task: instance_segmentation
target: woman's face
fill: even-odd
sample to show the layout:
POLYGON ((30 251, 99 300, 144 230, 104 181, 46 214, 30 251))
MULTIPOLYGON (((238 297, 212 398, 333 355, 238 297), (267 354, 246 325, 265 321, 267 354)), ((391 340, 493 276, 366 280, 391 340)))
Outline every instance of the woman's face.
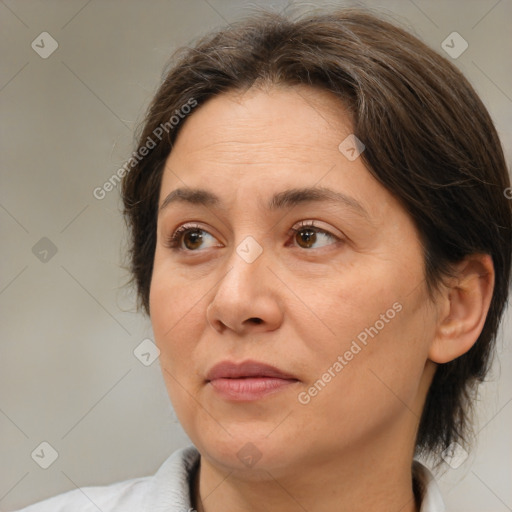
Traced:
POLYGON ((426 293, 422 248, 415 227, 403 208, 369 173, 350 138, 351 122, 341 105, 328 93, 305 87, 276 87, 219 95, 197 109, 184 124, 166 164, 161 187, 156 249, 150 295, 151 318, 166 386, 180 422, 204 458, 219 467, 242 472, 258 468, 272 470, 275 477, 302 464, 322 464, 324 460, 368 452, 376 455, 397 441, 395 457, 411 458, 416 428, 433 371, 427 353, 435 332, 437 313, 426 293), (181 226, 188 230, 178 232, 173 245, 169 240, 181 226))

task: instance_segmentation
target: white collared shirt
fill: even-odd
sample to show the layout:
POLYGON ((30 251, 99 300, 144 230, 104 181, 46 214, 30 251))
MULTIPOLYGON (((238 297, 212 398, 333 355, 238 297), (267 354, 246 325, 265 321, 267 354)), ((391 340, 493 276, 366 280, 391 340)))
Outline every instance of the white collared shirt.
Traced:
MULTIPOLYGON (((200 455, 195 446, 189 446, 173 453, 153 476, 136 478, 105 486, 85 487, 67 492, 27 507, 17 512, 96 512, 100 511, 105 512, 194 512, 191 503, 190 482, 198 466, 200 455)), ((439 489, 430 471, 418 461, 413 462, 413 475, 418 484, 422 498, 420 512, 444 512, 445 508, 439 489)))

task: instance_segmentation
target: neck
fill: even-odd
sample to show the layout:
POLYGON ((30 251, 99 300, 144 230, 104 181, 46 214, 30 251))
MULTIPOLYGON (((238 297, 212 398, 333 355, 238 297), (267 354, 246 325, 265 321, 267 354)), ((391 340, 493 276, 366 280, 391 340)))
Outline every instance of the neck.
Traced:
POLYGON ((244 512, 261 512, 271 510, 278 512, 294 512, 298 511, 333 512, 347 511, 354 512, 379 512, 383 510, 396 510, 402 512, 418 512, 420 507, 419 500, 414 496, 411 468, 411 457, 408 453, 400 462, 396 456, 380 458, 375 452, 369 453, 360 447, 355 447, 352 453, 334 457, 330 460, 315 461, 311 460, 294 467, 299 470, 285 471, 260 470, 256 478, 249 479, 232 471, 219 468, 203 457, 194 482, 194 508, 199 512, 223 512, 227 510, 244 510, 244 512))

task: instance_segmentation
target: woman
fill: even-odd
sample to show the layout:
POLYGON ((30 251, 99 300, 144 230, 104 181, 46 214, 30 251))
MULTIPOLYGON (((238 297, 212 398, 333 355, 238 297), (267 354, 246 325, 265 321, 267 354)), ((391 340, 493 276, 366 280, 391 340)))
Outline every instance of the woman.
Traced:
POLYGON ((69 510, 263 511, 368 511, 437 512, 445 509, 431 473, 413 457, 420 454, 439 462, 469 441, 471 401, 477 383, 485 377, 508 292, 512 246, 512 204, 506 197, 510 182, 497 134, 488 113, 465 78, 449 62, 404 31, 363 11, 343 10, 292 21, 273 14, 263 15, 209 36, 184 53, 167 74, 148 111, 137 149, 124 177, 122 194, 130 232, 132 270, 142 308, 150 315, 168 392, 180 421, 194 445, 173 454, 154 476, 73 491, 27 508, 25 512, 69 510))

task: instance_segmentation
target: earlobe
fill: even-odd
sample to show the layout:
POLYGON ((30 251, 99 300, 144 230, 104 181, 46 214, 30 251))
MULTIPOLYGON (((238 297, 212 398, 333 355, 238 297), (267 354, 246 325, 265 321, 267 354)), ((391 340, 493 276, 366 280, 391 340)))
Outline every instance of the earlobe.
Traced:
POLYGON ((456 266, 456 275, 444 289, 439 299, 440 312, 435 337, 432 341, 429 352, 429 359, 440 364, 451 361, 467 352, 477 340, 483 328, 493 295, 495 274, 491 255, 469 255, 456 266))

